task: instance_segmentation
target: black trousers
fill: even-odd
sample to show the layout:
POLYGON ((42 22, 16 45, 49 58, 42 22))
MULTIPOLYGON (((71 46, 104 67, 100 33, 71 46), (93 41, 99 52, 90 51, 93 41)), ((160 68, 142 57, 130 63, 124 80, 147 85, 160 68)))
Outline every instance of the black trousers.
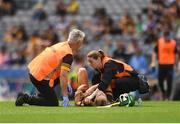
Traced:
POLYGON ((171 94, 172 89, 173 77, 173 72, 174 68, 173 70, 173 65, 159 65, 159 67, 158 80, 160 88, 163 94, 164 96, 165 94, 165 97, 169 98, 171 94), (164 87, 164 83, 165 79, 167 82, 167 91, 165 91, 164 87))
POLYGON ((113 95, 115 101, 119 96, 119 95, 124 93, 128 93, 132 91, 135 91, 139 89, 139 78, 137 77, 124 77, 116 79, 116 85, 114 90, 113 88, 113 95))
MULTIPOLYGON (((39 92, 39 94, 35 96, 29 96, 28 101, 27 99, 27 104, 31 105, 44 106, 57 106, 59 105, 58 100, 56 94, 54 90, 54 86, 52 89, 49 85, 49 81, 48 80, 44 80, 40 81, 36 80, 30 73, 29 75, 30 79, 33 85, 36 87, 39 92)), ((58 84, 59 80, 58 78, 56 81, 55 79, 55 85, 58 84)))

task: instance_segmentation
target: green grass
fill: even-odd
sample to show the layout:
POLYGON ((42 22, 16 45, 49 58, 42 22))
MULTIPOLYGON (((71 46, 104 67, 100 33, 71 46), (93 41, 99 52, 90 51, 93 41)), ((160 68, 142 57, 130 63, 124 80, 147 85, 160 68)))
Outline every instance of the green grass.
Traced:
POLYGON ((180 102, 144 102, 142 107, 119 107, 107 108, 85 107, 70 107, 66 108, 60 107, 45 107, 31 106, 15 107, 15 106, 13 102, 0 102, 0 122, 60 122, 73 122, 77 123, 84 122, 82 123, 89 122, 87 123, 96 122, 108 123, 121 122, 174 122, 180 122, 180 102))

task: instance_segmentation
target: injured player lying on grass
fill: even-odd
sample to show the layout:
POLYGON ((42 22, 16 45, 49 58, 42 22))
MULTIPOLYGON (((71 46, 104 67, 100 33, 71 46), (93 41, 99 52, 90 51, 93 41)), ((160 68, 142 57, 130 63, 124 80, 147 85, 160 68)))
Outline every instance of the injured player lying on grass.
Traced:
POLYGON ((77 81, 79 85, 76 92, 75 93, 75 105, 78 106, 104 106, 110 103, 110 101, 108 101, 107 96, 104 92, 101 91, 95 92, 98 86, 98 84, 97 84, 90 86, 89 87, 88 80, 88 76, 87 72, 85 68, 80 68, 78 72, 77 81))
POLYGON ((120 94, 120 95, 117 99, 113 99, 112 86, 113 85, 109 85, 105 93, 102 91, 97 89, 99 84, 95 84, 91 86, 89 86, 88 81, 88 76, 87 72, 85 68, 80 68, 78 72, 77 81, 77 82, 79 85, 76 92, 75 93, 75 105, 78 106, 104 106, 111 107, 119 105, 120 106, 134 106, 135 104, 135 98, 131 95, 127 93, 120 94))
POLYGON ((78 106, 103 106, 108 104, 108 101, 106 96, 105 93, 101 92, 103 91, 95 92, 95 91, 97 88, 98 84, 92 86, 88 88, 89 87, 85 84, 83 84, 79 86, 75 94, 75 105, 78 106))
POLYGON ((108 101, 106 94, 101 91, 95 92, 98 86, 98 84, 92 86, 88 88, 88 86, 87 84, 83 84, 79 86, 75 94, 75 105, 78 106, 103 106, 101 107, 97 107, 100 108, 105 108, 117 106, 122 106, 131 107, 135 105, 138 106, 142 104, 142 100, 140 104, 140 101, 138 101, 142 99, 135 100, 135 97, 133 95, 126 93, 120 95, 118 100, 116 101, 108 101))
POLYGON ((92 86, 88 88, 88 86, 87 84, 83 84, 81 85, 80 85, 75 93, 75 105, 78 106, 100 106, 96 108, 105 108, 119 106, 124 106, 129 107, 136 106, 140 106, 142 105, 142 101, 141 98, 135 99, 135 98, 131 93, 127 93, 121 94, 117 100, 116 101, 112 101, 110 102, 107 98, 106 94, 101 91, 95 92, 98 86, 98 84, 92 86))

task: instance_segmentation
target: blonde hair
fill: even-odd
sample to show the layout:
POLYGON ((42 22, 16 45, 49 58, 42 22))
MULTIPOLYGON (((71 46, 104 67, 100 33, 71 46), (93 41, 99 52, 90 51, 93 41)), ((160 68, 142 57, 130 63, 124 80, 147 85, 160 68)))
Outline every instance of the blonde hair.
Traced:
POLYGON ((74 29, 70 31, 68 38, 68 42, 83 42, 83 40, 85 37, 85 33, 80 30, 76 29, 74 29))
POLYGON ((101 50, 94 50, 90 51, 87 55, 87 57, 89 57, 94 59, 98 59, 100 56, 101 59, 105 57, 105 55, 103 51, 101 50))

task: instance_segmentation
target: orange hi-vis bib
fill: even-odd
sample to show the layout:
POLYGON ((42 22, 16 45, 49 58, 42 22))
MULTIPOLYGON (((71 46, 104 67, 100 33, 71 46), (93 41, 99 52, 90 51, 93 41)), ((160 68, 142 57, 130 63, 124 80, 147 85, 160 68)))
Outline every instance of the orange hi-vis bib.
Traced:
POLYGON ((51 77, 50 76, 49 86, 52 87, 54 86, 54 80, 60 76, 60 67, 62 62, 62 58, 68 54, 71 54, 72 56, 72 51, 68 43, 69 42, 63 42, 56 44, 50 47, 48 47, 41 53, 31 61, 28 65, 29 73, 33 75, 35 79, 37 79, 39 81, 43 80, 45 78, 50 74, 53 73, 51 77))
MULTIPOLYGON (((133 71, 133 68, 129 65, 121 61, 110 58, 105 56, 102 61, 103 63, 103 67, 105 64, 106 63, 110 60, 114 61, 118 63, 123 64, 124 68, 124 71, 122 72, 117 72, 115 76, 116 78, 117 76, 117 78, 130 76, 131 75, 127 72, 125 71, 133 71)), ((115 88, 115 84, 116 84, 115 80, 112 79, 111 84, 111 88, 115 88)))
POLYGON ((175 62, 175 53, 174 53, 176 45, 176 41, 174 40, 169 41, 171 42, 165 42, 164 38, 160 38, 158 44, 158 52, 159 64, 174 64, 175 62))

